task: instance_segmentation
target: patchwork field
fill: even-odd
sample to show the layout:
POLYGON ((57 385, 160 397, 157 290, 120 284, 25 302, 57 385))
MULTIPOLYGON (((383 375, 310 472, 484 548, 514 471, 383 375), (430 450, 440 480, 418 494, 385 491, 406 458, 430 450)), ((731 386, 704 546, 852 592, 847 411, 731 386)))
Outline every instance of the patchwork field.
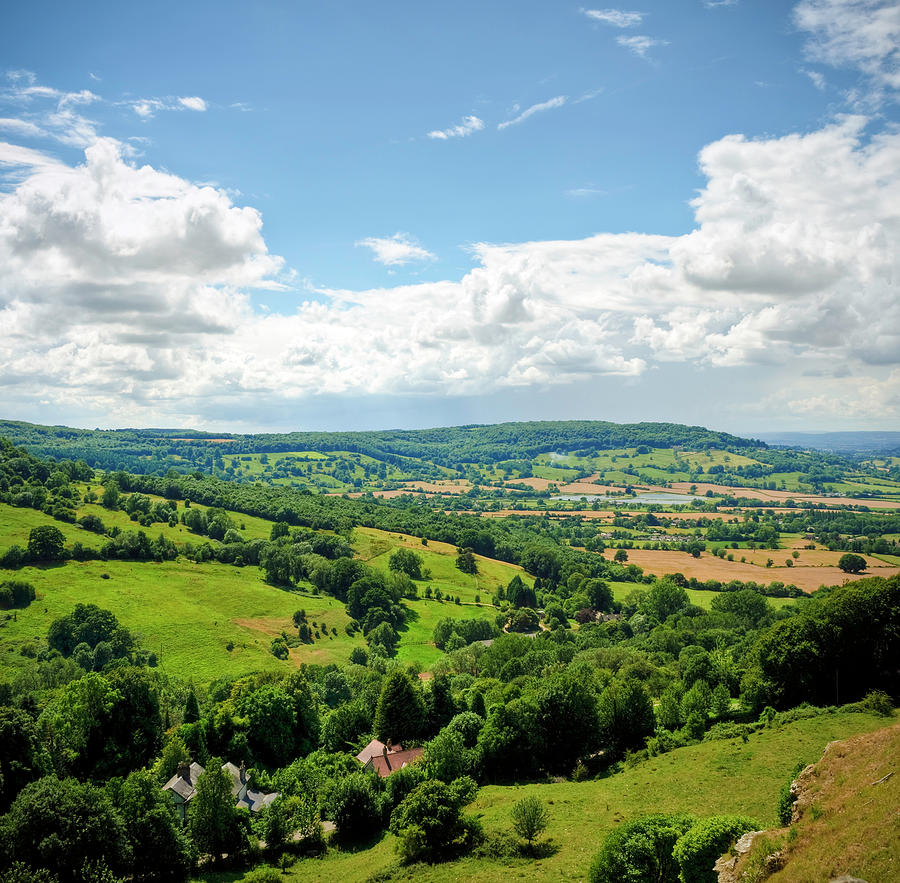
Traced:
POLYGON ((672 482, 671 490, 687 493, 690 488, 696 486, 696 493, 703 495, 708 490, 718 495, 726 494, 778 503, 791 499, 798 503, 805 502, 830 506, 851 506, 862 505, 876 509, 891 509, 900 507, 900 502, 893 500, 859 499, 808 494, 785 490, 764 490, 747 487, 736 487, 726 488, 722 486, 703 482, 692 483, 687 481, 672 482))
MULTIPOLYGON (((813 592, 822 585, 839 585, 847 581, 874 576, 888 577, 900 572, 900 568, 891 566, 872 557, 873 566, 866 573, 855 575, 845 573, 835 566, 784 566, 783 562, 790 554, 784 550, 771 550, 765 553, 755 553, 766 555, 762 562, 771 557, 775 563, 771 568, 750 563, 730 562, 703 551, 698 559, 681 551, 628 549, 628 563, 636 564, 647 572, 660 576, 678 572, 688 578, 695 577, 700 580, 714 579, 725 582, 732 580, 751 581, 766 583, 777 581, 794 585, 806 592, 813 592)), ((616 550, 608 549, 602 555, 611 561, 616 550)), ((747 550, 741 550, 739 554, 747 556, 747 550)))

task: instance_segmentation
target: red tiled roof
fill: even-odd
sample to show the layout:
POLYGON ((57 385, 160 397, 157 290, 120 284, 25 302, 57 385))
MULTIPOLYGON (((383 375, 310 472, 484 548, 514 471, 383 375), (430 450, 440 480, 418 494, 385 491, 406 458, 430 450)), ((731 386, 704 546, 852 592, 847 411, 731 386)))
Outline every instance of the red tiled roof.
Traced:
POLYGON ((395 751, 387 755, 381 754, 372 756, 366 766, 371 766, 381 778, 386 778, 393 772, 418 760, 424 752, 424 748, 411 748, 413 749, 395 751))

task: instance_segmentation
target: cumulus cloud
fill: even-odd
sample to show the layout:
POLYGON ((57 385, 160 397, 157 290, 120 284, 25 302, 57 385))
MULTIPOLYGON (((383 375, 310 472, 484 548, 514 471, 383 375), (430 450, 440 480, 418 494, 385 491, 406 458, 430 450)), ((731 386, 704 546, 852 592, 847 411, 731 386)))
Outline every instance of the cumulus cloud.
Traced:
POLYGON ((484 122, 475 115, 470 115, 463 118, 462 122, 458 125, 441 130, 434 130, 427 133, 428 138, 439 140, 447 140, 451 138, 464 137, 484 129, 484 122))
POLYGON ((354 243, 358 246, 369 248, 373 253, 374 260, 387 266, 401 266, 414 261, 429 260, 435 260, 435 255, 425 249, 408 233, 399 232, 389 237, 369 237, 354 243))
POLYGON ((196 96, 189 96, 187 97, 179 97, 178 101, 181 106, 187 109, 200 112, 203 112, 207 110, 207 103, 203 98, 196 96))
POLYGON ((558 96, 546 101, 530 106, 512 119, 500 123, 497 128, 501 130, 521 123, 535 114, 561 107, 567 102, 567 96, 558 96))
POLYGON ((641 23, 645 14, 641 12, 625 11, 614 9, 605 9, 601 10, 583 9, 582 11, 589 19, 620 28, 626 28, 635 26, 641 23))
POLYGON ((645 35, 637 35, 633 36, 621 36, 617 37, 616 42, 621 46, 627 49, 640 57, 645 58, 649 50, 654 47, 668 45, 668 41, 655 39, 645 35))
MULTIPOLYGON (((806 371, 828 372, 780 401, 782 407, 805 413, 830 395, 840 408, 862 401, 896 415, 900 359, 900 134, 892 129, 869 135, 865 118, 850 115, 814 132, 753 140, 735 134, 707 145, 698 157, 705 184, 693 203, 695 227, 688 235, 600 234, 579 240, 472 245, 473 268, 458 279, 357 291, 320 289, 288 314, 256 311, 247 292, 259 287, 278 288, 283 261, 267 252, 258 211, 236 205, 228 194, 131 161, 120 142, 96 138, 75 167, 32 149, 0 142, 0 167, 14 175, 0 203, 0 381, 6 401, 48 401, 107 415, 106 420, 190 422, 263 402, 284 407, 313 395, 472 395, 585 382, 604 376, 636 378, 673 362, 713 366, 784 365, 794 378, 806 371)), ((359 241, 386 267, 434 257, 407 232, 359 241)))
POLYGON ((900 87, 900 7, 895 0, 801 0, 794 9, 794 19, 797 26, 810 35, 805 49, 809 58, 837 67, 856 68, 868 77, 876 90, 887 90, 895 93, 900 87))

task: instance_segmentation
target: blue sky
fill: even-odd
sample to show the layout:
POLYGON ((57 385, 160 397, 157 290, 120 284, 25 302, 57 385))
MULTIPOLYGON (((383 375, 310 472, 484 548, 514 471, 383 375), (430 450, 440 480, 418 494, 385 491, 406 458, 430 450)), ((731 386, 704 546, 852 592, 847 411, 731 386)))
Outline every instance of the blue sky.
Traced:
POLYGON ((734 430, 900 428, 897 103, 900 8, 882 0, 801 0, 797 3, 684 1, 608 7, 545 2, 369 3, 31 3, 6 10, 0 40, 0 257, 7 269, 0 284, 0 409, 6 417, 81 425, 192 425, 225 429, 366 428, 563 417, 691 422, 734 430))

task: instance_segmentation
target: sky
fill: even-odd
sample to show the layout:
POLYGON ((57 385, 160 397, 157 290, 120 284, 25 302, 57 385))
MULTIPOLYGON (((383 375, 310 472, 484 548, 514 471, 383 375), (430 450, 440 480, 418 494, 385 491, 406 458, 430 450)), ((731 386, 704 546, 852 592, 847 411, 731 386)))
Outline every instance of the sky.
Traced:
POLYGON ((52 2, 6 5, 0 29, 0 418, 85 427, 187 427, 235 432, 402 428, 539 419, 681 422, 734 432, 900 429, 900 3, 887 0, 651 0, 613 8, 545 0, 337 2, 52 2))

